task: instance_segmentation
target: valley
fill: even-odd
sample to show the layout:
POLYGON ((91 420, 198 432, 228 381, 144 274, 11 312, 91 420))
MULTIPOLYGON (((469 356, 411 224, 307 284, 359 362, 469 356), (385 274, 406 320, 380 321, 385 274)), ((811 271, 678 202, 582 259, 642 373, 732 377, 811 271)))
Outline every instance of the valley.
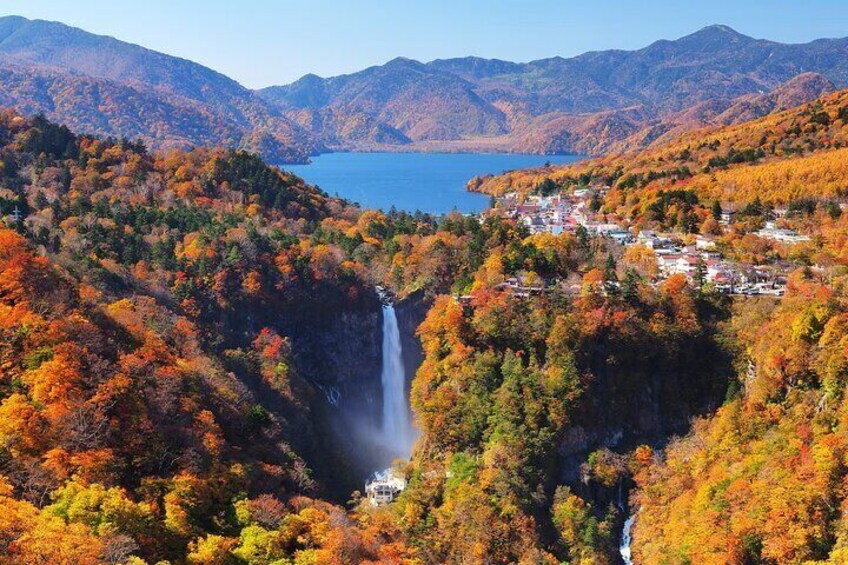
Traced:
POLYGON ((0 18, 0 373, 0 565, 565 564, 573 565, 838 564, 848 561, 848 77, 845 38, 787 44, 751 38, 721 24, 635 50, 608 50, 520 63, 475 57, 421 61, 405 58, 327 79, 310 74, 292 84, 252 90, 202 65, 57 23, 11 16, 0 18))

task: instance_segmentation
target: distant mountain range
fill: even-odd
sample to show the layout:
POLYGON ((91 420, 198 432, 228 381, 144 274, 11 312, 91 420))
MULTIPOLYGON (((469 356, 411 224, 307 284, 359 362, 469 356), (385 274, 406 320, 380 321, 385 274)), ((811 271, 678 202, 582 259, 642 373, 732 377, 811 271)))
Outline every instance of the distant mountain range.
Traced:
POLYGON ((813 100, 836 87, 848 87, 848 39, 824 39, 805 44, 791 45, 750 38, 724 26, 711 26, 675 41, 659 41, 637 51, 597 51, 566 59, 558 57, 523 63, 469 57, 424 63, 402 58, 349 75, 327 78, 308 75, 289 85, 251 91, 223 75, 195 63, 57 23, 8 17, 0 19, 0 105, 14 106, 28 113, 41 112, 76 129, 104 135, 139 137, 158 146, 219 144, 251 149, 276 162, 298 161, 326 149, 371 150, 517 151, 541 153, 577 152, 594 154, 648 145, 681 131, 706 125, 735 123, 813 100))
POLYGON ((848 39, 820 40, 798 46, 750 38, 724 26, 711 26, 675 41, 658 41, 639 51, 613 50, 587 53, 570 59, 556 57, 523 64, 469 57, 425 63, 401 58, 354 74, 324 79, 309 75, 290 85, 263 89, 259 95, 283 108, 288 116, 316 134, 329 146, 365 148, 390 143, 428 147, 497 147, 509 150, 545 153, 568 152, 598 153, 643 143, 681 127, 697 127, 743 115, 748 118, 815 98, 837 86, 848 85, 848 39), (751 100, 764 96, 773 102, 751 100), (733 109, 743 103, 748 110, 733 109))
POLYGON ((61 24, 12 16, 0 18, 0 105, 13 106, 27 113, 43 112, 51 119, 68 124, 72 129, 96 134, 141 138, 158 146, 188 146, 206 144, 220 144, 251 149, 277 161, 301 161, 320 148, 315 136, 285 116, 282 111, 228 77, 193 62, 163 54, 108 37, 96 35, 61 24))

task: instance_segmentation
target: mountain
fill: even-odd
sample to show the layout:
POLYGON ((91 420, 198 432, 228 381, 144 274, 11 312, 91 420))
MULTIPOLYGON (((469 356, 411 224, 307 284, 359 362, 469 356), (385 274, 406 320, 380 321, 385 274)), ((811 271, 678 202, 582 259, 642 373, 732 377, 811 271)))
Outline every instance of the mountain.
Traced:
POLYGON ((743 96, 738 99, 722 113, 714 118, 714 122, 728 125, 752 120, 764 116, 773 112, 792 108, 818 98, 834 90, 834 86, 825 76, 815 73, 803 73, 765 94, 743 96))
POLYGON ((310 74, 288 87, 271 87, 259 93, 269 101, 277 102, 299 123, 321 135, 328 143, 365 142, 407 144, 416 141, 458 139, 467 136, 487 137, 508 133, 506 115, 475 92, 473 83, 454 74, 406 58, 397 58, 382 66, 370 68, 355 74, 324 80, 310 74))
POLYGON ((0 103, 30 114, 42 113, 75 129, 103 136, 138 138, 158 148, 221 145, 252 150, 275 162, 298 162, 323 149, 370 150, 515 151, 519 152, 599 154, 642 147, 704 125, 735 123, 810 100, 833 88, 848 85, 848 39, 825 39, 794 46, 747 37, 725 26, 711 26, 675 41, 661 40, 637 51, 594 51, 570 58, 555 57, 524 63, 469 57, 420 62, 402 57, 349 75, 325 78, 310 74, 291 84, 252 91, 225 76, 193 62, 57 23, 10 16, 0 20, 0 103))
MULTIPOLYGON (((568 59, 557 57, 522 63, 471 57, 433 61, 426 64, 401 58, 357 73, 325 79, 309 75, 290 85, 269 87, 258 93, 331 146, 360 148, 387 143, 379 138, 385 130, 393 133, 390 144, 411 143, 426 147, 473 147, 483 143, 506 150, 548 153, 573 152, 598 153, 632 147, 653 139, 658 130, 678 129, 684 112, 706 104, 711 119, 729 110, 722 123, 754 117, 766 109, 784 107, 788 99, 800 105, 824 93, 823 84, 828 81, 839 88, 848 84, 848 39, 824 39, 793 46, 749 37, 718 24, 673 41, 662 40, 635 51, 616 50, 592 52, 568 59), (774 93, 775 103, 753 102, 750 97, 766 95, 797 76, 810 72, 822 75, 818 87, 798 90, 794 99, 774 93), (745 103, 761 109, 741 110, 745 103)), ((711 122, 695 120, 695 128, 711 122)))
MULTIPOLYGON (((765 93, 745 95, 731 101, 711 100, 701 102, 689 108, 652 120, 645 125, 634 120, 625 121, 625 127, 629 126, 635 133, 618 141, 608 135, 604 137, 596 130, 592 130, 582 138, 583 146, 595 147, 611 153, 620 153, 635 149, 657 146, 676 139, 687 132, 711 126, 741 124, 777 112, 793 108, 817 99, 833 91, 835 87, 825 76, 815 73, 803 73, 765 93)), ((616 119, 626 120, 628 113, 627 109, 611 113, 616 119)))
POLYGON ((278 161, 301 161, 319 148, 312 135, 248 89, 223 75, 193 62, 160 53, 108 37, 96 35, 59 23, 9 16, 0 20, 0 103, 15 106, 28 113, 45 113, 48 117, 63 121, 76 129, 96 134, 140 138, 153 145, 165 147, 185 147, 204 144, 219 144, 250 149, 278 161))

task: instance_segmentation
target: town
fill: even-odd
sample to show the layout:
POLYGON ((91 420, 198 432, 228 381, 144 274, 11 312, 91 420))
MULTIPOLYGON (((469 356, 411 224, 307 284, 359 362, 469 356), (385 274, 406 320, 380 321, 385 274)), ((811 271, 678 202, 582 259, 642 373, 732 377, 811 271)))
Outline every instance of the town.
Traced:
MULTIPOLYGON (((649 250, 648 255, 654 258, 655 267, 652 271, 651 282, 656 284, 675 274, 682 274, 691 280, 710 285, 720 292, 735 295, 762 295, 783 296, 788 274, 798 267, 797 263, 782 261, 759 265, 744 264, 726 259, 718 249, 715 236, 697 234, 663 233, 652 230, 637 230, 614 223, 607 223, 602 215, 591 211, 593 199, 601 199, 608 187, 576 188, 571 194, 540 195, 532 194, 522 201, 516 193, 509 193, 495 201, 496 208, 525 226, 531 234, 548 233, 555 235, 566 233, 578 234, 582 229, 586 235, 606 238, 623 247, 641 246, 649 250)), ((808 242, 811 238, 784 227, 778 227, 776 220, 768 220, 764 227, 754 233, 757 237, 788 245, 808 242)), ((519 295, 527 295, 546 291, 548 287, 543 280, 526 281, 522 276, 515 276, 501 283, 500 287, 519 295)), ((728 226, 733 222, 736 213, 730 209, 721 212, 721 224, 728 226)), ((776 219, 784 217, 787 210, 778 209, 773 211, 776 219)))

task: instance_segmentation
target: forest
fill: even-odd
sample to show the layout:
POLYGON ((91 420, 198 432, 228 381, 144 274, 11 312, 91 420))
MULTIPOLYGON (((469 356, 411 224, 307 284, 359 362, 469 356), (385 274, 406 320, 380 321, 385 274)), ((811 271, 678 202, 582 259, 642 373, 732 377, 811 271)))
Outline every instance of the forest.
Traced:
MULTIPOLYGON (((839 563, 847 559, 845 386, 848 375, 845 219, 828 204, 848 187, 844 165, 845 93, 801 109, 683 139, 661 149, 558 169, 481 180, 481 191, 532 190, 545 181, 549 192, 602 182, 611 185, 599 209, 642 225, 696 232, 716 222, 713 204, 749 206, 753 223, 767 206, 791 203, 799 221, 821 231, 798 259, 784 298, 733 299, 678 274, 654 285, 641 256, 588 233, 536 234, 495 210, 481 218, 360 210, 245 152, 212 148, 152 152, 140 142, 80 135, 40 117, 0 112, 0 212, 8 219, 0 234, 0 437, 0 563, 91 564, 560 563, 598 565, 619 563, 618 546, 628 507, 636 512, 633 551, 637 563, 839 563), (339 493, 335 486, 347 463, 329 451, 322 393, 302 359, 312 357, 299 334, 343 312, 356 316, 378 308, 376 284, 428 306, 417 332, 424 358, 412 382, 411 401, 420 435, 410 460, 397 463, 409 485, 394 503, 374 508, 357 492, 339 493), (547 281, 543 291, 519 294, 502 285, 510 278, 547 281)), ((759 250, 734 227, 723 242, 741 255, 759 250)))

